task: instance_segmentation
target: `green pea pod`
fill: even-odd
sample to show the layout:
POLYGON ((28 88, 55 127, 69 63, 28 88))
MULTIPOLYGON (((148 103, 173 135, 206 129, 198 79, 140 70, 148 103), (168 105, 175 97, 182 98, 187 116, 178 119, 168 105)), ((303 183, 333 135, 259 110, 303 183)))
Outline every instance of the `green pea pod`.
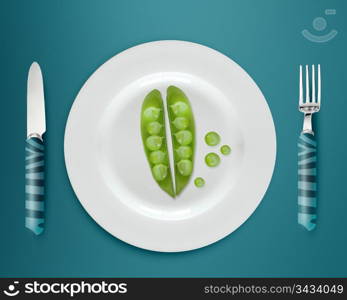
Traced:
POLYGON ((141 132, 144 148, 152 173, 153 177, 160 187, 171 196, 175 198, 175 195, 169 162, 165 126, 165 117, 163 101, 160 92, 157 90, 152 90, 145 98, 142 105, 141 116, 141 132))
POLYGON ((167 107, 170 124, 171 134, 172 139, 175 176, 176 195, 179 195, 188 183, 193 172, 195 137, 195 127, 193 114, 190 103, 183 91, 174 86, 169 86, 167 90, 167 107))

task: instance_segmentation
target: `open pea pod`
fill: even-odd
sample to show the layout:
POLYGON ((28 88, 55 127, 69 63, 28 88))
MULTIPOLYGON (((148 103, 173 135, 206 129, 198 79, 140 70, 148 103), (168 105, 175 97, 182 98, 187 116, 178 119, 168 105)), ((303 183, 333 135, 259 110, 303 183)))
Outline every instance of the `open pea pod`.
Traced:
POLYGON ((195 127, 192 109, 188 99, 182 90, 174 86, 169 86, 167 90, 167 107, 170 125, 173 149, 174 166, 175 174, 175 181, 176 195, 179 195, 188 183, 193 172, 195 140, 195 127))
POLYGON ((171 196, 175 198, 175 193, 173 185, 169 160, 165 127, 165 117, 163 101, 160 92, 157 90, 152 90, 145 98, 142 105, 141 116, 141 132, 144 148, 151 170, 153 177, 160 187, 171 196))

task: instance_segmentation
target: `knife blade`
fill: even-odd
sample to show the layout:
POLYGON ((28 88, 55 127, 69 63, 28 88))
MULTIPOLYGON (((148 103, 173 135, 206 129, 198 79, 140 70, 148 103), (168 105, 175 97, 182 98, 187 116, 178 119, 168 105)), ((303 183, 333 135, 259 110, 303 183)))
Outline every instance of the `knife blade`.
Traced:
POLYGON ((38 63, 37 62, 33 62, 29 69, 27 85, 27 133, 26 146, 25 169, 25 178, 26 182, 25 191, 26 196, 25 201, 25 226, 35 234, 38 235, 44 231, 45 215, 44 217, 45 205, 44 201, 45 165, 44 157, 45 151, 43 135, 46 131, 45 108, 44 92, 42 72, 38 63))

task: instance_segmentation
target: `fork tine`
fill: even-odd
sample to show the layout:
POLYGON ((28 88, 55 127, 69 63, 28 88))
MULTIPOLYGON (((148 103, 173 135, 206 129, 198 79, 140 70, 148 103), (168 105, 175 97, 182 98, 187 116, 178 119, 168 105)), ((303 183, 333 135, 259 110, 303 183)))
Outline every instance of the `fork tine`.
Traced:
POLYGON ((311 102, 314 102, 312 103, 316 102, 315 91, 315 67, 316 66, 312 65, 312 85, 311 98, 311 102))
POLYGON ((318 93, 317 97, 318 103, 320 106, 321 98, 321 75, 320 64, 318 64, 318 88, 317 95, 318 93))
POLYGON ((303 104, 303 88, 302 73, 302 65, 300 65, 299 70, 299 104, 303 104))
POLYGON ((309 103, 310 102, 309 91, 309 74, 308 65, 306 65, 306 99, 305 103, 309 103))

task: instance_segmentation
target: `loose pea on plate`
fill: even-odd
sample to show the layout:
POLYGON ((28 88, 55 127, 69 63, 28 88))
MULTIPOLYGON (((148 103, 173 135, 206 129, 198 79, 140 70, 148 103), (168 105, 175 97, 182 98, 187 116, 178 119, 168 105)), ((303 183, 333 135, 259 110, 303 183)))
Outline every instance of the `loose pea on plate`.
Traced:
POLYGON ((229 155, 231 152, 231 147, 228 145, 224 145, 220 148, 220 152, 224 155, 229 155))
POLYGON ((211 146, 215 146, 220 143, 220 136, 217 132, 211 131, 212 132, 208 132, 205 136, 205 141, 207 145, 211 146))
POLYGON ((145 152, 153 177, 160 187, 171 196, 175 198, 175 193, 173 183, 168 156, 165 128, 165 118, 163 100, 159 91, 155 89, 148 94, 143 101, 141 113, 141 134, 145 152))
POLYGON ((176 195, 179 195, 189 182, 193 170, 194 158, 195 136, 195 129, 193 113, 189 100, 182 90, 174 86, 169 86, 167 90, 167 107, 170 124, 173 152, 175 176, 176 195))
POLYGON ((205 161, 207 165, 207 166, 211 167, 215 167, 219 165, 220 161, 220 159, 219 155, 213 152, 209 153, 205 156, 205 161))

